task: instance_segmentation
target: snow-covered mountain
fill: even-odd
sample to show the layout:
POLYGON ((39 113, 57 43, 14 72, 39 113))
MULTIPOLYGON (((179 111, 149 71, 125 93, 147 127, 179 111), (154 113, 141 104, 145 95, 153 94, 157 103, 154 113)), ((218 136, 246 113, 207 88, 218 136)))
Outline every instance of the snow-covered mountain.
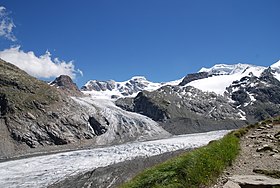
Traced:
POLYGON ((262 66, 258 66, 247 64, 243 64, 239 63, 237 64, 230 65, 226 64, 217 64, 210 68, 204 68, 206 67, 201 68, 199 72, 206 72, 210 75, 226 75, 241 74, 247 72, 248 69, 253 73, 259 74, 259 71, 261 71, 265 69, 266 68, 262 66))
POLYGON ((195 131, 223 128, 232 128, 240 126, 244 124, 243 120, 247 121, 251 123, 280 114, 280 94, 279 69, 280 61, 269 67, 258 66, 246 64, 239 64, 231 65, 219 64, 209 68, 203 68, 197 73, 189 74, 176 86, 164 86, 156 90, 148 92, 144 91, 140 93, 133 99, 118 99, 115 104, 122 108, 131 111, 143 114, 157 121, 162 121, 162 125, 165 129, 174 134, 187 133, 195 126, 195 131), (226 124, 230 127, 225 127, 226 124))
MULTIPOLYGON (((173 86, 178 85, 185 86, 192 86, 203 91, 211 92, 215 92, 217 94, 223 95, 227 87, 231 85, 232 82, 239 80, 243 77, 247 76, 252 75, 259 77, 264 70, 268 68, 268 67, 245 64, 237 63, 239 64, 226 65, 228 64, 217 64, 212 67, 208 68, 203 67, 197 73, 189 74, 184 78, 177 80, 168 82, 156 83, 149 81, 145 77, 141 76, 135 76, 128 80, 127 81, 119 82, 112 80, 105 81, 91 80, 86 83, 81 89, 84 93, 93 97, 94 98, 112 99, 116 99, 122 97, 135 97, 139 92, 144 91, 154 91, 164 86, 169 85, 173 86)), ((280 60, 270 66, 275 71, 274 76, 280 81, 280 60)))
POLYGON ((64 76, 49 85, 30 76, 16 67, 4 61, 0 61, 0 82, 0 104, 0 114, 9 117, 3 124, 8 127, 4 135, 7 141, 0 145, 0 156, 11 156, 25 152, 25 144, 39 151, 43 148, 52 148, 52 145, 61 145, 72 144, 89 140, 94 144, 108 144, 121 143, 136 140, 147 140, 169 136, 173 134, 180 134, 237 128, 244 125, 244 121, 254 122, 280 114, 280 61, 273 64, 270 68, 266 67, 244 64, 229 65, 221 64, 208 68, 203 68, 197 73, 189 74, 182 79, 164 83, 154 83, 149 81, 144 77, 138 76, 124 82, 91 80, 84 85, 81 91, 87 95, 80 94, 70 78, 64 76), (18 142, 22 148, 9 151, 8 145, 13 145, 18 142), (73 91, 78 94, 73 95, 73 91))
POLYGON ((275 75, 275 79, 276 77, 279 81, 280 80, 280 60, 270 66, 272 70, 275 70, 274 77, 275 75))
POLYGON ((223 95, 226 90, 226 86, 227 88, 233 82, 240 79, 245 76, 252 75, 259 77, 262 72, 267 68, 265 67, 246 64, 239 64, 231 65, 221 64, 217 64, 210 68, 203 68, 198 72, 204 72, 208 73, 208 77, 206 78, 196 80, 191 82, 186 85, 191 86, 192 86, 199 89, 203 91, 214 92, 217 94, 223 95))
POLYGON ((148 81, 145 77, 141 76, 135 76, 130 79, 126 81, 121 82, 117 82, 113 80, 104 81, 92 80, 88 81, 81 89, 84 93, 89 95, 95 98, 100 98, 109 99, 123 97, 134 97, 140 92, 144 90, 147 91, 153 91, 165 85, 177 85, 183 80, 181 79, 164 83, 154 83, 150 81, 148 81))

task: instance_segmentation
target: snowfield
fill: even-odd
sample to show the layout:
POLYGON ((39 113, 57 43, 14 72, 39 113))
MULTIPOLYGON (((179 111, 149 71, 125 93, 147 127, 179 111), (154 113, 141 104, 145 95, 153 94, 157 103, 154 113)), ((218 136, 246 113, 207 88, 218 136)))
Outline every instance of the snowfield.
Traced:
POLYGON ((64 179, 69 176, 95 169, 95 168, 107 166, 111 164, 122 162, 127 160, 131 160, 137 157, 146 157, 158 155, 167 152, 169 152, 181 149, 186 149, 199 147, 207 144, 209 141, 218 139, 224 136, 229 131, 214 131, 212 132, 175 136, 170 138, 143 142, 135 142, 112 146, 108 147, 83 150, 62 153, 29 158, 4 162, 0 163, 0 187, 46 187, 46 186, 64 179))
POLYGON ((187 86, 192 86, 203 91, 214 92, 217 94, 223 95, 226 90, 227 87, 231 85, 233 81, 235 81, 239 80, 243 77, 252 74, 255 76, 259 77, 261 74, 266 68, 266 67, 250 65, 248 64, 240 64, 230 65, 222 64, 218 64, 210 68, 203 68, 198 72, 208 72, 210 75, 215 74, 219 74, 216 76, 214 76, 206 78, 193 81, 187 84, 187 86))

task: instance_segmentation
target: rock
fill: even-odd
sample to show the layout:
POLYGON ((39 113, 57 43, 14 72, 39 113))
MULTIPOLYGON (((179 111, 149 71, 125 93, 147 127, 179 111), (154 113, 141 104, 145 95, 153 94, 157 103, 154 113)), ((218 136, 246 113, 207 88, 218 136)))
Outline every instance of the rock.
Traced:
POLYGON ((65 75, 60 75, 62 76, 57 77, 54 81, 50 83, 50 85, 58 88, 59 89, 72 96, 82 96, 82 94, 75 83, 72 80, 69 76, 65 75))
POLYGON ((89 117, 89 120, 88 121, 90 125, 94 131, 94 133, 98 136, 104 134, 107 130, 107 128, 100 123, 97 119, 93 117, 89 117))
POLYGON ((254 135, 250 135, 250 136, 247 137, 253 139, 254 139, 258 138, 254 135))
POLYGON ((260 175, 235 175, 229 178, 229 179, 234 182, 243 187, 248 186, 258 186, 260 188, 266 186, 279 186, 280 184, 280 179, 277 179, 264 176, 260 175))
POLYGON ((280 160, 280 154, 276 154, 272 155, 272 157, 273 157, 280 160))
POLYGON ((206 78, 208 77, 208 73, 206 72, 200 72, 198 73, 189 74, 181 81, 183 82, 179 83, 180 86, 184 86, 189 83, 196 80, 206 78))
POLYGON ((36 118, 32 113, 28 112, 27 111, 27 116, 29 119, 36 120, 36 118))
POLYGON ((273 151, 273 148, 270 146, 266 144, 261 147, 257 148, 256 152, 257 151, 258 152, 269 151, 273 151))
POLYGON ((275 134, 274 137, 276 138, 280 138, 280 132, 279 132, 275 134))
POLYGON ((255 154, 251 155, 255 158, 257 158, 261 156, 258 154, 255 154))
POLYGON ((265 126, 265 127, 270 129, 271 127, 272 129, 272 124, 268 124, 266 125, 265 126))
POLYGON ((274 139, 276 137, 272 136, 274 135, 268 134, 265 136, 269 139, 274 139))
POLYGON ((267 131, 263 131, 263 132, 260 133, 262 134, 267 134, 268 132, 267 131))
POLYGON ((228 180, 224 186, 222 187, 225 188, 241 188, 238 184, 232 181, 228 180))

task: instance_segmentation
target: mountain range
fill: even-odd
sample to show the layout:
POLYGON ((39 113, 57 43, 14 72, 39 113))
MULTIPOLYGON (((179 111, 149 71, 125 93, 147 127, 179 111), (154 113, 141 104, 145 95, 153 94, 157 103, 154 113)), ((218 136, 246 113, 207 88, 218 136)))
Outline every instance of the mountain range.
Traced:
POLYGON ((85 147, 93 147, 99 145, 108 145, 134 141, 150 140, 169 137, 173 135, 202 132, 226 129, 234 129, 250 123, 275 116, 280 114, 280 60, 269 67, 242 64, 229 65, 219 64, 209 68, 202 68, 199 72, 186 75, 184 78, 164 83, 154 83, 141 76, 136 76, 124 82, 119 82, 112 80, 107 81, 89 80, 80 90, 68 76, 62 75, 49 84, 32 77, 12 64, 0 60, 0 105, 1 109, 0 126, 0 136, 3 141, 0 145, 0 158, 7 158, 36 153, 74 149, 85 147))

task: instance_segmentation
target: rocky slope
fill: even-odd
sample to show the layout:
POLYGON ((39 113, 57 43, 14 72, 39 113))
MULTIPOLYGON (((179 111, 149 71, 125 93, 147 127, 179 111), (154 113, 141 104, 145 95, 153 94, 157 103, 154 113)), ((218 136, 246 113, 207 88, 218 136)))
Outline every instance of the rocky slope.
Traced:
MULTIPOLYGON (((56 88, 49 85, 30 76, 26 73, 13 65, 0 60, 0 105, 1 109, 0 124, 0 135, 2 140, 0 150, 0 158, 10 157, 18 155, 24 155, 33 152, 39 152, 48 148, 50 149, 46 151, 61 149, 60 145, 74 145, 73 148, 82 147, 84 143, 90 141, 89 145, 121 143, 122 142, 140 139, 154 139, 171 135, 159 127, 157 123, 148 118, 137 115, 115 108, 99 107, 92 103, 82 97, 70 97, 56 88)), ((60 87, 60 81, 66 77, 61 77, 52 84, 60 87)), ((70 82, 69 80, 70 85, 74 85, 70 82)))
POLYGON ((232 166, 228 167, 223 174, 219 177, 218 182, 211 187, 219 188, 224 186, 226 188, 235 187, 237 188, 241 186, 244 187, 272 187, 273 184, 276 188, 276 185, 280 186, 280 179, 271 179, 271 177, 276 178, 280 178, 280 154, 279 156, 280 148, 280 125, 278 124, 274 125, 268 124, 253 129, 248 132, 245 137, 241 138, 240 148, 241 146, 240 154, 232 166))
POLYGON ((233 100, 236 107, 243 110, 246 114, 248 120, 261 120, 265 119, 279 115, 280 109, 280 84, 279 80, 275 78, 273 74, 275 71, 270 68, 263 71, 259 77, 255 76, 252 74, 244 77, 237 81, 234 81, 227 89, 226 95, 227 95, 233 100))
POLYGON ((228 101, 228 99, 213 92, 202 92, 202 91, 190 86, 185 87, 173 86, 165 86, 152 92, 147 92, 145 91, 140 93, 133 99, 120 99, 116 101, 116 104, 124 109, 146 115, 156 121, 160 121, 162 126, 171 133, 178 134, 216 130, 223 129, 232 129, 243 125, 244 116, 242 111, 235 108, 233 104, 228 101))

